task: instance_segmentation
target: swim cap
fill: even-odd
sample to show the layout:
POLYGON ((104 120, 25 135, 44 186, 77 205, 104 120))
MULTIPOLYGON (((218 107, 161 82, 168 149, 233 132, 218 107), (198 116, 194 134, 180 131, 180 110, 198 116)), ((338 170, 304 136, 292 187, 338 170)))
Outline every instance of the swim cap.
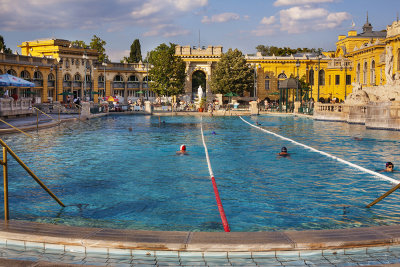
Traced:
POLYGON ((215 135, 217 133, 214 131, 211 133, 215 135))
POLYGON ((386 164, 386 168, 387 167, 390 165, 394 166, 393 163, 389 162, 387 162, 386 164))
POLYGON ((186 146, 184 144, 180 146, 180 150, 185 151, 186 150, 186 146))
POLYGON ((281 152, 287 152, 287 148, 286 147, 282 147, 281 150, 281 152))

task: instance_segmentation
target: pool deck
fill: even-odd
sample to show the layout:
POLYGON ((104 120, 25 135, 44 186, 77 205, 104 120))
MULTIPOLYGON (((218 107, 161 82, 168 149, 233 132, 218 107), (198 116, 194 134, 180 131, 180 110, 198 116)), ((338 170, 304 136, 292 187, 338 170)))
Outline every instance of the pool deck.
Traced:
POLYGON ((247 262, 244 266, 263 266, 258 262, 262 262, 268 266, 282 265, 291 266, 295 261, 297 266, 336 266, 332 261, 341 262, 340 266, 347 266, 346 262, 352 265, 376 265, 400 263, 400 225, 330 230, 287 231, 277 232, 205 232, 149 231, 75 227, 69 226, 10 220, 8 223, 0 220, 0 253, 2 248, 26 252, 19 257, 9 257, 13 259, 43 259, 32 255, 32 251, 39 251, 42 257, 48 253, 62 255, 56 262, 63 263, 87 264, 102 265, 115 258, 127 260, 131 265, 136 261, 147 261, 147 266, 157 266, 153 261, 169 261, 168 266, 192 266, 191 261, 214 263, 224 263, 231 265, 235 261, 247 262), (63 261, 67 256, 80 257, 78 261, 63 261), (182 263, 185 259, 189 261, 186 265, 182 263))

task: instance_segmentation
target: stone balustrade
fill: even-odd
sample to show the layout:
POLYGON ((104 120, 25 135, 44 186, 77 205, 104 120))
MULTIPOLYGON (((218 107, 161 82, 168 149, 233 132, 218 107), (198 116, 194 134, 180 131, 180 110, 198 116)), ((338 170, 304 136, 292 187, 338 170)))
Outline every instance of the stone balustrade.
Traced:
POLYGON ((315 107, 313 117, 318 120, 337 121, 342 121, 350 123, 361 124, 365 125, 367 128, 400 130, 400 101, 392 101, 388 102, 371 102, 366 105, 329 104, 315 103, 315 107))
POLYGON ((32 98, 21 98, 15 101, 13 98, 9 97, 7 98, 0 98, 0 117, 18 116, 21 115, 31 115, 32 113, 32 98))

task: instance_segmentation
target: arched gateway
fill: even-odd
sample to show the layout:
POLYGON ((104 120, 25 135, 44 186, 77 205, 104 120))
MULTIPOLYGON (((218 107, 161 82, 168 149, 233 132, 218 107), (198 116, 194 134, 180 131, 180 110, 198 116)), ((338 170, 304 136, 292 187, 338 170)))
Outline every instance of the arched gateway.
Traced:
POLYGON ((187 46, 183 46, 177 45, 175 49, 175 55, 180 57, 186 64, 186 73, 187 73, 185 85, 185 93, 190 99, 194 99, 197 95, 197 88, 201 85, 208 99, 212 94, 211 89, 209 83, 210 82, 213 69, 218 61, 220 60, 222 53, 222 46, 211 46, 200 48, 193 47, 187 46))

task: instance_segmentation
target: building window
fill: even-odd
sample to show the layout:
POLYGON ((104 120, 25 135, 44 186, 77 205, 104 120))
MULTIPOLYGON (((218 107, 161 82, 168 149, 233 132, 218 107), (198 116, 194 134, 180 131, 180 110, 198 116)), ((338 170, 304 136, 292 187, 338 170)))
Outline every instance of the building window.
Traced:
POLYGON ((371 63, 371 68, 370 73, 371 77, 370 78, 371 84, 375 85, 376 83, 375 67, 375 62, 373 59, 371 63))
POLYGON ((282 73, 278 75, 278 90, 279 88, 280 82, 286 79, 287 79, 287 77, 285 73, 282 73))
POLYGON ((74 79, 74 81, 81 81, 81 76, 79 74, 75 74, 74 79))
POLYGON ((23 79, 30 79, 30 75, 28 71, 24 70, 23 72, 22 70, 20 77, 23 79))
POLYGON ((364 62, 363 75, 363 84, 367 84, 367 66, 368 68, 367 62, 364 62))
POLYGON ((267 74, 267 76, 265 76, 265 90, 270 90, 270 78, 267 74))
POLYGON ((346 75, 346 85, 351 85, 351 75, 346 75))
POLYGON ((309 73, 309 82, 311 86, 314 85, 314 71, 312 68, 309 73))
POLYGON ((66 81, 70 81, 71 80, 71 76, 69 74, 65 74, 64 77, 64 79, 62 80, 66 81))
POLYGON ((325 85, 325 72, 324 70, 320 70, 319 73, 319 84, 323 86, 325 85))
POLYGON ((360 83, 360 70, 361 66, 360 68, 360 63, 357 64, 356 75, 356 82, 359 83, 360 83))
POLYGON ((335 85, 340 85, 340 75, 335 75, 335 85))

